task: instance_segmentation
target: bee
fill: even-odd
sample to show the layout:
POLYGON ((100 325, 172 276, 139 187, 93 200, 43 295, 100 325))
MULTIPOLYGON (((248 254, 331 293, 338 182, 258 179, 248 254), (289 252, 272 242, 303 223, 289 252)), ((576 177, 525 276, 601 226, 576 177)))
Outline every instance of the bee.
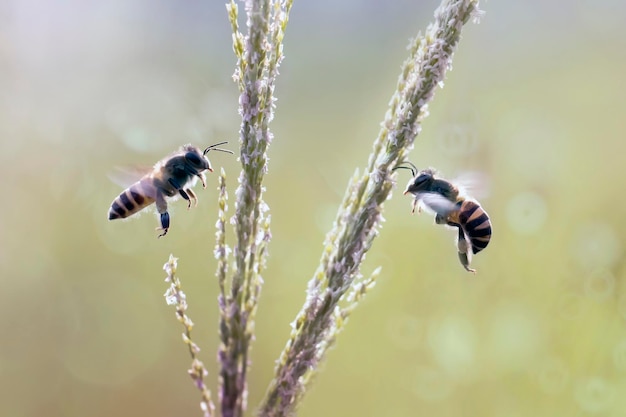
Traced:
POLYGON ((406 188, 403 195, 412 194, 414 198, 412 205, 412 214, 417 209, 420 213, 423 206, 435 213, 435 223, 457 228, 458 233, 457 240, 458 256, 462 265, 468 272, 476 273, 470 266, 472 256, 486 248, 492 235, 492 229, 490 219, 488 215, 478 202, 462 194, 459 188, 451 182, 439 177, 434 169, 430 168, 420 171, 410 162, 405 162, 408 166, 399 165, 394 169, 409 169, 413 176, 406 188))
POLYGON ((129 187, 113 200, 108 213, 108 219, 111 220, 129 217, 155 202, 160 218, 160 226, 156 231, 162 231, 158 238, 166 235, 170 226, 170 218, 167 205, 166 197, 171 198, 178 194, 188 202, 188 210, 193 202, 197 207, 198 199, 192 188, 199 178, 204 189, 206 186, 205 171, 213 172, 207 153, 212 150, 225 152, 233 154, 234 152, 216 147, 228 143, 222 142, 207 147, 204 151, 192 145, 183 145, 180 150, 156 163, 151 171, 129 187))

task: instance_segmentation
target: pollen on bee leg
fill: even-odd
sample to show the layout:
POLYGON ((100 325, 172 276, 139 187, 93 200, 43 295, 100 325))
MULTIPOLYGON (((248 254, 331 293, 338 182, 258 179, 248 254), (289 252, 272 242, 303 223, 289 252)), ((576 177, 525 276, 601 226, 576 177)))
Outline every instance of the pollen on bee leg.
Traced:
POLYGON ((161 227, 155 229, 158 231, 162 231, 164 232, 157 237, 159 238, 166 235, 169 229, 170 223, 170 217, 168 212, 165 212, 160 214, 160 219, 161 227))

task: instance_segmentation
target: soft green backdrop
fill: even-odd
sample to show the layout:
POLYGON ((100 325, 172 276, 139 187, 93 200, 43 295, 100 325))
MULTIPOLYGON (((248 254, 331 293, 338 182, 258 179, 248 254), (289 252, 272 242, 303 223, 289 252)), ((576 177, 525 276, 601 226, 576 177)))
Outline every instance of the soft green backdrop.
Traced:
MULTIPOLYGON (((450 178, 467 170, 486 173, 488 194, 481 201, 494 222, 492 245, 474 259, 478 275, 466 274, 457 262, 452 231, 434 225, 430 215, 410 216, 410 199, 400 194, 409 174, 400 171, 398 187, 384 214, 387 220, 364 265, 365 274, 382 265, 379 283, 356 310, 300 408, 299 416, 577 416, 589 414, 621 417, 626 405, 626 265, 624 257, 626 166, 626 41, 623 30, 626 3, 615 0, 564 2, 482 1, 486 14, 479 25, 468 25, 444 89, 438 92, 410 158, 420 167, 435 166, 450 178)), ((109 2, 6 0, 0 2, 0 170, 4 195, 0 210, 0 415, 8 417, 53 416, 197 416, 199 395, 186 374, 189 358, 180 336, 182 329, 162 297, 166 287, 161 267, 171 252, 180 258, 179 271, 211 384, 216 387, 217 312, 213 253, 217 179, 210 174, 208 190, 198 189, 200 207, 187 212, 182 201, 173 204, 171 234, 157 241, 153 213, 131 221, 107 222, 108 205, 121 189, 106 177, 117 165, 150 165, 185 142, 203 146, 227 139, 235 150, 239 122, 230 29, 222 1, 113 1, 109 2)), ((288 28, 284 60, 276 91, 278 99, 265 198, 271 208, 273 237, 258 316, 250 377, 249 407, 252 412, 264 392, 318 260, 323 240, 354 168, 364 166, 395 84, 408 39, 430 22, 437 1, 296 1, 288 28)), ((213 166, 227 170, 230 196, 234 195, 239 166, 232 155, 213 153, 213 166)))

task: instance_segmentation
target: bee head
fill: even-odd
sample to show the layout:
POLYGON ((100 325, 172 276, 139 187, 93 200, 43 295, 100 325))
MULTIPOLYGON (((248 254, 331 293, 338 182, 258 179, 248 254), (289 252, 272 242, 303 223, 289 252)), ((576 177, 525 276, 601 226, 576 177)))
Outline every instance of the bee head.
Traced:
POLYGON ((221 142, 208 147, 203 151, 196 147, 191 145, 187 145, 183 147, 184 157, 185 161, 193 168, 200 172, 206 170, 212 172, 213 170, 208 159, 207 154, 210 150, 216 150, 233 154, 231 151, 215 147, 226 143, 228 142, 221 142))
POLYGON ((410 180, 404 193, 405 195, 409 193, 417 195, 418 193, 428 191, 431 185, 434 178, 432 171, 427 169, 419 172, 410 180))
POLYGON ((417 168, 414 164, 408 161, 406 161, 392 169, 394 170, 399 169, 407 169, 411 171, 412 177, 407 186, 404 192, 405 195, 409 193, 414 194, 420 193, 428 190, 434 178, 434 171, 431 169, 427 169, 420 171, 417 168), (407 164, 408 166, 403 165, 407 164))
POLYGON ((209 160, 205 157, 206 152, 202 154, 200 150, 194 146, 188 145, 184 147, 184 157, 186 162, 199 172, 206 170, 212 171, 209 160))

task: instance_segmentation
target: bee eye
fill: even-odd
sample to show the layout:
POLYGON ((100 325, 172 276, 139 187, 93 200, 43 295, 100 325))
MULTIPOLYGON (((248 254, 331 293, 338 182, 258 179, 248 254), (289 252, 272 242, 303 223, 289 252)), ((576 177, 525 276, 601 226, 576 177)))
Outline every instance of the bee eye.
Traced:
POLYGON ((199 155, 193 152, 189 152, 185 154, 185 159, 193 165, 199 166, 203 164, 199 155))
POLYGON ((430 179, 430 176, 424 175, 419 175, 414 181, 414 185, 420 185, 424 183, 429 179, 430 179))

